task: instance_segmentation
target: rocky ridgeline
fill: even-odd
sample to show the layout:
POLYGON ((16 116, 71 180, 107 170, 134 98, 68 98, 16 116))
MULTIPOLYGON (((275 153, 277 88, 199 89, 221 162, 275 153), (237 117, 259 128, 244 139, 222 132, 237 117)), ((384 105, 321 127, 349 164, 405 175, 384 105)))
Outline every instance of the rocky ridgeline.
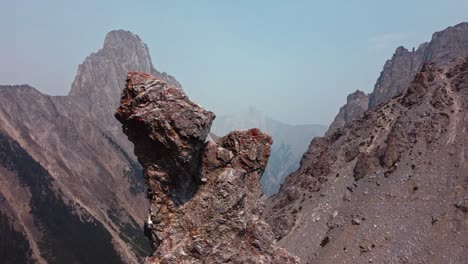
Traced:
POLYGON ((363 115, 327 136, 314 139, 302 160, 300 169, 287 177, 278 194, 268 201, 265 217, 272 227, 281 245, 300 258, 305 263, 465 263, 467 255, 466 247, 468 243, 467 222, 468 201, 466 147, 468 143, 466 128, 468 97, 468 59, 458 59, 443 65, 425 64, 405 92, 367 111, 363 115))
POLYGON ((422 43, 417 49, 409 50, 401 46, 397 48, 391 59, 387 60, 375 84, 373 91, 364 99, 363 95, 355 97, 356 93, 350 94, 351 98, 348 97, 347 103, 342 107, 329 129, 328 134, 332 133, 339 127, 355 119, 366 110, 388 101, 393 97, 398 95, 405 91, 426 62, 444 64, 456 58, 468 57, 468 23, 464 22, 448 28, 439 32, 434 33, 430 42, 422 43), (368 106, 362 107, 362 102, 368 99, 368 106))
POLYGON ((298 263, 297 259, 275 244, 274 235, 270 226, 261 220, 262 208, 260 178, 267 164, 272 142, 271 137, 256 129, 236 131, 214 141, 205 142, 215 115, 190 101, 180 88, 169 85, 162 80, 147 74, 130 72, 116 117, 123 125, 124 132, 135 145, 135 153, 145 170, 145 176, 151 207, 145 230, 154 250, 153 256, 147 258, 146 263, 298 263))

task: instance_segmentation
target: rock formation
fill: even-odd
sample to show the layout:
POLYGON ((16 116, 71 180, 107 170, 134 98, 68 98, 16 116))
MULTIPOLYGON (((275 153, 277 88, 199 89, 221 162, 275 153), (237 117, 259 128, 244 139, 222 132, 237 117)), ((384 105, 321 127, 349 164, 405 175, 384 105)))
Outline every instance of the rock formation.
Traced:
MULTIPOLYGON (((459 57, 468 57, 468 23, 464 22, 441 31, 434 33, 430 42, 423 43, 415 50, 410 51, 403 47, 398 47, 390 60, 386 61, 382 71, 375 84, 373 91, 369 96, 369 103, 368 108, 376 107, 379 104, 384 103, 403 92, 410 84, 425 62, 430 62, 442 64, 459 57)), ((340 110, 336 118, 339 122, 334 122, 330 128, 328 134, 332 133, 336 128, 340 126, 353 120, 358 115, 350 115, 352 118, 344 120, 341 116, 346 114, 346 110, 353 107, 345 105, 340 110)))
MULTIPOLYGON (((77 75, 68 96, 48 96, 27 85, 0 86, 0 215, 3 215, 0 228, 7 230, 13 228, 15 232, 7 232, 17 240, 22 236, 31 250, 30 258, 40 263, 140 263, 141 257, 149 255, 151 248, 142 231, 149 205, 146 198, 142 169, 133 153, 133 147, 122 132, 120 124, 114 117, 114 111, 118 107, 121 89, 125 83, 125 76, 130 71, 143 71, 150 72, 176 86, 180 86, 175 79, 154 69, 147 47, 138 36, 128 31, 118 30, 107 33, 102 50, 92 54, 79 66, 77 75)), ((0 256, 0 263, 8 263, 16 251, 12 249, 0 256)), ((16 245, 5 238, 4 242, 11 248, 16 245)), ((0 248, 6 248, 1 243, 0 248)), ((17 244, 23 246, 23 242, 17 244)))
POLYGON ((275 232, 280 244, 299 257, 303 263, 465 263, 467 258, 468 232, 468 201, 466 147, 468 139, 465 129, 468 116, 468 59, 458 59, 446 64, 425 64, 405 92, 373 108, 328 136, 314 139, 302 160, 300 169, 288 176, 279 193, 269 200, 265 216, 275 232))
POLYGON ((403 47, 397 48, 391 60, 387 61, 382 72, 375 85, 369 100, 369 107, 373 107, 379 104, 387 101, 392 97, 397 95, 404 91, 410 84, 425 62, 442 63, 446 63, 458 57, 468 57, 468 23, 464 22, 439 32, 434 33, 430 42, 421 44, 417 50, 409 51, 403 47))
POLYGON ((145 229, 155 253, 145 261, 150 263, 297 263, 297 259, 275 245, 273 233, 269 225, 260 219, 262 208, 260 178, 267 164, 272 142, 272 138, 256 129, 233 132, 215 141, 205 141, 215 115, 190 101, 181 89, 168 84, 164 81, 149 74, 130 72, 116 117, 123 125, 123 130, 135 146, 135 153, 145 170, 145 179, 151 206, 145 229))
POLYGON ((305 152, 312 138, 323 135, 326 131, 326 127, 319 125, 290 125, 273 119, 255 108, 252 107, 245 111, 226 116, 218 116, 214 122, 211 131, 218 136, 223 136, 234 130, 241 130, 255 127, 271 135, 273 139, 273 143, 271 153, 268 164, 261 180, 262 185, 262 189, 266 196, 270 196, 276 193, 287 175, 298 169, 300 160, 305 152))
POLYGON ((347 101, 345 105, 341 107, 338 114, 332 123, 329 127, 327 134, 333 133, 339 128, 343 127, 345 124, 350 122, 366 111, 368 109, 369 97, 363 92, 358 90, 353 93, 347 96, 347 101))

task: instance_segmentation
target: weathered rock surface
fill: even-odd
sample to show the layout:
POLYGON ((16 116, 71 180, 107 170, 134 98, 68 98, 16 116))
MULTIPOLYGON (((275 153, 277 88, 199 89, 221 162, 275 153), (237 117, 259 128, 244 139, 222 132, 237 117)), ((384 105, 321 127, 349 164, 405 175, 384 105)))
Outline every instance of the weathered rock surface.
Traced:
POLYGON ((369 97, 363 91, 358 90, 353 93, 347 96, 347 101, 345 105, 341 107, 338 114, 332 123, 329 127, 327 133, 328 134, 334 133, 337 129, 343 127, 346 123, 350 122, 366 111, 368 109, 369 97))
POLYGON ((290 125, 273 119, 252 107, 248 110, 227 116, 218 116, 214 122, 211 131, 218 136, 223 136, 234 130, 242 130, 255 127, 271 135, 273 139, 273 143, 268 164, 261 180, 262 185, 262 189, 266 196, 270 196, 276 193, 287 175, 298 169, 300 160, 305 152, 312 138, 323 135, 326 131, 326 127, 312 124, 308 125, 290 125))
MULTIPOLYGON (((468 23, 464 22, 441 31, 434 33, 430 42, 423 43, 415 50, 410 51, 403 47, 398 47, 390 60, 386 61, 382 71, 376 82, 372 93, 369 94, 369 103, 368 108, 374 107, 389 100, 393 97, 398 95, 407 89, 416 75, 421 69, 424 63, 429 62, 443 64, 460 57, 468 57, 468 23)), ((355 108, 346 104, 341 109, 330 128, 328 134, 332 133, 339 127, 353 120, 359 115, 348 114, 346 110, 355 108), (342 118, 346 115, 352 118, 342 118)))
POLYGON ((145 176, 151 207, 146 226, 146 233, 150 240, 155 253, 145 261, 150 263, 297 263, 297 259, 275 245, 273 233, 270 226, 260 219, 262 208, 260 178, 267 164, 272 142, 271 137, 255 129, 233 132, 215 141, 205 141, 215 115, 190 101, 181 89, 170 85, 158 78, 142 73, 129 73, 127 82, 116 117, 123 125, 123 130, 135 146, 135 153, 145 170, 145 176))
POLYGON ((468 202, 468 164, 466 154, 468 139, 466 131, 468 116, 468 59, 459 59, 444 65, 426 64, 405 92, 367 111, 355 120, 328 136, 314 139, 303 159, 299 170, 288 176, 279 193, 269 200, 264 215, 280 240, 279 244, 300 258, 303 263, 465 263, 468 256, 468 215, 466 210, 468 202))
MULTIPOLYGON (((7 226, 0 227, 7 230, 11 226, 25 238, 31 250, 31 258, 41 263, 137 263, 152 251, 142 231, 149 205, 146 198, 142 169, 133 153, 133 147, 122 132, 120 124, 114 117, 114 110, 118 107, 121 89, 125 83, 125 76, 130 71, 140 70, 149 72, 178 86, 177 82, 171 77, 154 69, 146 45, 133 33, 121 30, 108 33, 102 49, 90 55, 79 67, 77 75, 68 96, 48 96, 27 85, 9 86, 0 86, 0 212, 7 226)), ((0 263, 8 263, 8 259, 13 258, 16 251, 12 249, 0 256, 0 263)), ((14 232, 9 232, 10 236, 21 237, 14 232)))
MULTIPOLYGON (((397 48, 391 59, 387 60, 380 75, 377 80, 373 91, 370 95, 369 103, 369 107, 372 107, 384 102, 397 95, 407 88, 421 68, 424 61, 426 51, 428 50, 428 43, 424 43, 419 46, 417 50, 410 51, 401 46, 397 48)), ((452 56, 452 58, 456 58, 458 56, 452 56)))
POLYGON ((446 63, 458 57, 468 57, 468 23, 464 22, 439 32, 434 33, 430 42, 421 44, 417 50, 409 51, 402 47, 398 47, 391 60, 387 61, 381 74, 376 83, 373 91, 370 97, 369 103, 369 107, 373 107, 388 100, 392 97, 397 95, 406 89, 420 70, 425 62, 441 63, 446 63))

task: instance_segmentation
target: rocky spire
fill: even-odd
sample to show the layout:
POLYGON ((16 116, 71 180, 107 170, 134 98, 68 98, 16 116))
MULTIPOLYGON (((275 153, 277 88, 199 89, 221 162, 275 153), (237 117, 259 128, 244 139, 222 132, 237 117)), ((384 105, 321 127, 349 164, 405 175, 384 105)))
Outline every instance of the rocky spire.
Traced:
POLYGON ((180 84, 173 77, 166 74, 158 72, 153 66, 150 54, 147 45, 141 40, 139 36, 129 31, 121 30, 114 30, 107 34, 104 41, 103 48, 87 57, 83 63, 79 65, 77 75, 72 85, 69 95, 77 100, 84 109, 86 111, 97 119, 106 124, 107 127, 116 125, 114 120, 108 117, 113 115, 113 111, 118 107, 121 90, 125 82, 125 77, 127 73, 132 71, 147 72, 164 80, 180 88, 180 84))
POLYGON ((170 85, 160 79, 150 75, 141 73, 129 73, 126 85, 116 117, 123 125, 124 132, 135 145, 135 153, 145 170, 145 176, 151 207, 145 231, 151 242, 154 252, 145 262, 150 263, 298 263, 297 259, 275 245, 273 233, 270 226, 260 219, 263 204, 261 200, 260 178, 266 166, 272 142, 271 137, 255 129, 233 132, 215 141, 204 143, 215 115, 190 101, 181 89, 170 85))

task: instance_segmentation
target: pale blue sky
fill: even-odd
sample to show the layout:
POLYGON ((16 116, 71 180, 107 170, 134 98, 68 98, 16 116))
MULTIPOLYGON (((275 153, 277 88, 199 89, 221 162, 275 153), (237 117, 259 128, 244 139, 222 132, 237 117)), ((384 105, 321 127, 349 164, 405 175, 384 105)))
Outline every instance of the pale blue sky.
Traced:
POLYGON ((306 123, 329 124, 348 94, 358 88, 370 93, 386 59, 390 57, 397 46, 402 45, 410 48, 430 39, 432 33, 463 21, 468 21, 468 0, 436 1, 294 1, 216 0, 118 1, 74 1, 0 0, 0 84, 27 83, 48 94, 67 94, 78 66, 88 54, 101 48, 106 32, 115 29, 127 29, 139 35, 148 45, 157 69, 172 74, 180 81, 191 98, 219 115, 234 113, 253 105, 274 118, 293 124, 306 123))

